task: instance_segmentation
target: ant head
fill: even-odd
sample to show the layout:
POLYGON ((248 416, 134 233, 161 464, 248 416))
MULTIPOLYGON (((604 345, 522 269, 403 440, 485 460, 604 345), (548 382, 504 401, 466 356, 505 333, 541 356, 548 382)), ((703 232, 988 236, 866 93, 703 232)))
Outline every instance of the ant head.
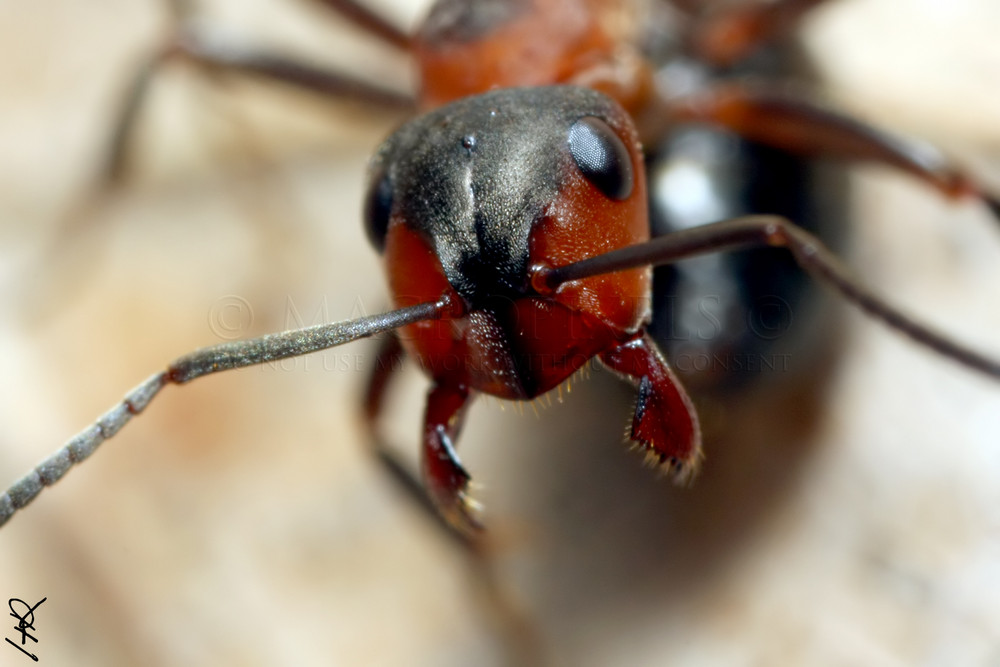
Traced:
POLYGON ((375 247, 382 251, 397 224, 419 234, 436 254, 449 284, 472 305, 492 296, 525 294, 529 286, 528 267, 539 258, 531 251, 540 221, 574 235, 573 247, 609 248, 604 237, 627 217, 629 226, 646 229, 643 170, 636 132, 627 113, 613 100, 592 90, 567 86, 499 90, 462 100, 423 115, 400 128, 383 144, 373 161, 365 214, 366 230, 375 247))

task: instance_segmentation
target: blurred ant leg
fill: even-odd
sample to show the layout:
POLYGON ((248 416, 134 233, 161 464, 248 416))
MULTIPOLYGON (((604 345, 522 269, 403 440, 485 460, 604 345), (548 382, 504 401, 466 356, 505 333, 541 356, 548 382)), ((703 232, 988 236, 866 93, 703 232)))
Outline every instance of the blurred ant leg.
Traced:
POLYGON ((677 260, 712 252, 751 247, 770 246, 787 248, 802 269, 815 279, 837 291, 841 296, 874 318, 943 356, 981 373, 1000 380, 1000 360, 983 355, 915 321, 875 294, 853 276, 848 268, 814 236, 782 217, 761 215, 743 217, 674 232, 647 242, 614 251, 565 266, 546 270, 541 278, 549 288, 554 289, 565 282, 632 268, 668 264, 677 260))
POLYGON ((809 102, 803 98, 737 84, 727 84, 683 100, 668 102, 675 117, 685 120, 712 122, 731 129, 745 138, 801 155, 815 155, 862 161, 871 161, 909 173, 951 198, 971 196, 979 198, 1000 218, 1000 199, 983 191, 971 177, 947 161, 941 154, 925 145, 916 145, 859 121, 809 102))
POLYGON ((409 497, 452 536, 469 546, 467 538, 452 527, 437 509, 420 480, 411 472, 409 467, 395 455, 378 433, 377 421, 382 411, 385 394, 393 375, 406 356, 397 335, 393 333, 381 338, 365 392, 363 407, 363 414, 369 437, 378 461, 409 497))
POLYGON ((149 87, 159 69, 163 56, 161 52, 142 63, 130 80, 115 121, 97 181, 84 199, 75 203, 58 226, 52 241, 52 251, 59 252, 75 245, 79 239, 79 231, 88 225, 91 218, 102 209, 115 188, 123 180, 126 158, 125 154, 129 135, 138 115, 142 99, 146 97, 149 87))
MULTIPOLYGON (((393 374, 406 356, 397 334, 393 332, 380 340, 374 365, 366 388, 363 409, 364 418, 379 461, 410 497, 439 525, 468 551, 484 606, 509 642, 505 646, 511 654, 511 664, 522 665, 544 664, 540 640, 529 619, 499 579, 492 558, 496 550, 485 539, 477 522, 473 530, 467 528, 460 529, 446 519, 428 493, 432 483, 425 485, 410 472, 410 468, 391 452, 377 433, 376 422, 382 410, 385 393, 393 374)), ((463 472, 467 481, 468 477, 455 457, 439 466, 463 472)), ((432 390, 428 403, 428 414, 434 402, 436 413, 442 405, 433 398, 436 390, 432 390)), ((458 434, 452 432, 449 442, 458 434)), ((459 417, 464 411, 464 405, 459 411, 459 417)), ((439 393, 440 400, 446 398, 439 393)), ((451 427, 456 431, 460 426, 451 427)))
POLYGON ((686 15, 695 15, 702 5, 702 0, 665 0, 665 3, 670 5, 681 12, 686 15))
POLYGON ((313 92, 325 96, 359 101, 368 104, 393 110, 411 110, 414 105, 412 97, 354 77, 296 61, 279 54, 269 52, 227 35, 214 34, 205 29, 188 28, 180 32, 172 44, 163 49, 140 67, 128 88, 114 128, 105 172, 107 180, 113 180, 123 172, 122 166, 128 142, 142 102, 157 71, 170 60, 183 59, 221 74, 241 74, 279 83, 313 92))
POLYGON ((710 10, 698 18, 690 37, 690 47, 696 55, 716 66, 729 66, 752 54, 757 49, 780 39, 794 31, 807 13, 827 0, 777 0, 773 2, 758 1, 731 2, 716 10, 710 10))
POLYGON ((163 50, 144 61, 131 78, 124 93, 122 103, 112 128, 112 132, 98 185, 103 191, 116 186, 124 180, 126 170, 127 150, 132 130, 136 123, 143 102, 148 95, 151 85, 170 51, 163 50))
POLYGON ((416 106, 412 96, 362 79, 298 61, 283 54, 268 51, 252 43, 206 29, 189 27, 180 33, 169 54, 218 72, 246 75, 316 93, 325 97, 355 101, 393 111, 410 111, 416 106))
POLYGON ((127 147, 142 103, 157 72, 167 63, 174 60, 185 60, 219 74, 234 74, 253 77, 313 92, 322 96, 356 101, 390 110, 409 111, 415 106, 411 96, 352 76, 300 62, 280 54, 267 51, 247 42, 203 28, 188 27, 180 31, 173 42, 155 54, 139 68, 128 86, 114 127, 103 174, 104 182, 118 182, 123 174, 127 147))
POLYGON ((669 471, 679 483, 692 479, 702 458, 700 425, 692 402, 650 336, 644 333, 630 340, 600 354, 601 361, 611 369, 638 382, 638 395, 630 438, 641 445, 648 461, 663 470, 669 471))
MULTIPOLYGON (((204 30, 189 29, 178 33, 175 41, 148 57, 137 69, 127 86, 114 121, 99 173, 85 196, 68 211, 53 233, 51 241, 41 254, 45 262, 63 267, 62 275, 71 276, 74 281, 58 280, 56 275, 34 282, 22 301, 31 318, 43 318, 53 311, 50 305, 55 295, 65 298, 70 291, 78 288, 86 271, 79 264, 84 261, 93 262, 94 251, 80 252, 81 238, 86 238, 90 246, 99 247, 100 238, 93 234, 83 237, 82 230, 96 230, 95 220, 127 176, 129 148, 142 105, 160 69, 175 60, 183 59, 206 69, 206 73, 221 78, 230 74, 256 77, 309 91, 332 98, 357 101, 392 111, 407 111, 414 107, 413 97, 360 79, 295 61, 281 55, 265 52, 231 38, 223 39, 204 30), (60 255, 59 261, 51 261, 52 254, 60 255)), ((262 208, 254 206, 249 208, 259 215, 262 208)), ((253 149, 253 142, 247 141, 245 145, 253 149)))
POLYGON ((335 12, 345 19, 353 23, 359 28, 369 33, 394 47, 407 52, 411 49, 412 41, 410 36, 384 17, 368 8, 351 0, 309 0, 314 3, 335 12))
POLYGON ((397 335, 393 333, 380 339, 374 364, 366 387, 363 405, 363 413, 368 427, 374 432, 377 419, 383 408, 384 396, 393 372, 397 369, 405 357, 405 353, 397 335))
MULTIPOLYGON (((100 178, 99 186, 104 189, 121 182, 124 176, 128 138, 139 114, 142 102, 147 96, 152 82, 162 66, 172 53, 172 46, 167 46, 146 57, 132 75, 123 94, 123 100, 114 123, 100 178)), ((164 0, 163 3, 173 25, 181 25, 192 10, 190 0, 164 0)))
MULTIPOLYGON (((376 107, 393 111, 408 110, 412 104, 409 97, 386 88, 260 50, 252 43, 241 43, 231 38, 220 39, 211 31, 189 30, 178 37, 176 48, 187 48, 178 56, 196 67, 212 89, 225 92, 240 79, 255 77, 269 84, 280 84, 301 89, 327 98, 360 102, 368 108, 376 107)), ((311 245, 298 235, 288 235, 275 221, 306 221, 309 216, 278 170, 274 175, 247 188, 244 181, 226 181, 226 186, 235 191, 228 201, 240 208, 241 217, 256 222, 255 248, 261 260, 258 265, 295 265, 311 245)), ((258 166, 274 166, 273 151, 259 133, 257 124, 249 121, 246 104, 227 105, 227 128, 232 146, 258 166)), ((267 294, 274 290, 271 279, 259 272, 254 274, 252 289, 267 294)), ((313 226, 307 225, 302 229, 308 233, 313 226)), ((216 139, 224 135, 216 133, 209 138, 216 139)))
POLYGON ((469 475, 462 467, 455 453, 454 444, 469 397, 466 391, 452 392, 436 387, 428 395, 423 442, 422 466, 423 484, 388 447, 378 433, 377 421, 382 411, 384 398, 394 371, 398 369, 406 354, 396 333, 381 338, 365 392, 363 414, 378 460, 405 492, 452 536, 474 551, 479 546, 478 533, 481 527, 469 512, 471 502, 466 495, 469 475))
POLYGON ((163 54, 158 53, 143 62, 130 80, 112 127, 112 132, 100 161, 99 171, 81 195, 73 198, 68 207, 53 224, 49 237, 41 243, 34 262, 46 268, 32 272, 38 277, 29 282, 19 296, 19 306, 26 320, 37 321, 47 319, 78 290, 84 285, 97 256, 107 242, 105 227, 96 223, 102 220, 101 216, 115 196, 126 170, 128 138, 135 123, 143 100, 160 67, 163 54), (58 271, 51 271, 50 267, 57 267, 58 271))
MULTIPOLYGON (((262 51, 232 38, 225 38, 207 30, 179 30, 173 42, 161 48, 142 62, 128 83, 115 119, 99 173, 84 197, 72 206, 57 225, 50 241, 39 255, 39 260, 62 268, 59 273, 46 273, 42 280, 33 281, 22 297, 23 308, 31 319, 44 319, 52 313, 55 297, 62 299, 81 286, 88 273, 82 262, 92 263, 104 241, 96 232, 98 225, 93 224, 127 175, 129 145, 144 102, 161 68, 180 58, 206 69, 206 73, 220 79, 231 74, 256 77, 310 91, 327 97, 353 100, 392 111, 413 109, 414 101, 410 96, 352 77, 294 61, 283 56, 262 51)), ((256 216, 266 209, 258 206, 247 206, 256 216)), ((244 128, 245 147, 255 148, 244 128)))

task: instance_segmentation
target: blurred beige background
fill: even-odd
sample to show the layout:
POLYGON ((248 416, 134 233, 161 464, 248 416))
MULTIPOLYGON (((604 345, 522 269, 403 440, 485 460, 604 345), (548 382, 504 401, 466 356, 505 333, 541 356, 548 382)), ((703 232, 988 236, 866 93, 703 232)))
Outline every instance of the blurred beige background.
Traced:
MULTIPOLYGON (((696 488, 680 491, 647 470, 619 442, 632 396, 606 373, 577 384, 566 402, 536 416, 482 401, 472 412, 462 443, 463 459, 481 484, 489 523, 505 540, 495 564, 496 579, 536 630, 550 658, 565 665, 997 665, 1000 650, 1000 387, 941 361, 850 311, 844 350, 818 389, 811 419, 795 415, 802 403, 752 395, 729 418, 748 425, 746 439, 715 444, 696 488)), ((135 60, 158 42, 167 23, 158 3, 133 0, 0 2, 0 280, 0 369, 0 484, 11 482, 170 359, 232 331, 252 335, 294 324, 294 311, 307 323, 376 311, 385 304, 379 268, 357 221, 367 156, 399 118, 240 85, 230 95, 172 68, 159 85, 145 115, 130 187, 80 225, 71 248, 51 246, 86 189, 117 97, 135 60)), ((246 370, 166 390, 146 414, 0 531, 0 596, 46 601, 36 612, 36 651, 45 665, 502 665, 505 643, 467 560, 394 490, 365 452, 355 408, 372 347, 362 343, 272 368, 246 370)), ((830 81, 830 97, 867 118, 938 143, 1000 185, 1000 7, 992 0, 833 0, 806 25, 805 37, 830 81)), ((1000 228, 976 205, 951 206, 905 178, 868 168, 856 170, 854 266, 893 301, 980 348, 1000 354, 1000 228)), ((406 87, 405 67, 344 27, 290 1, 212 2, 207 17, 406 87)), ((414 459, 424 385, 412 372, 396 394, 387 430, 414 459)), ((412 24, 419 7, 378 2, 412 24)), ((28 660, 4 644, 0 662, 13 665, 28 660)))

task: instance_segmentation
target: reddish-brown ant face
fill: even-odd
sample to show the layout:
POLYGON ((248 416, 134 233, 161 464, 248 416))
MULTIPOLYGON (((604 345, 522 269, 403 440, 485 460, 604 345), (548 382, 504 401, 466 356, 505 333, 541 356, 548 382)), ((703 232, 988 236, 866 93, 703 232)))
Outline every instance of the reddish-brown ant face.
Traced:
POLYGON ((407 347, 433 376, 508 399, 530 399, 552 389, 610 343, 634 335, 649 318, 649 270, 640 269, 587 279, 541 295, 532 276, 541 267, 558 266, 649 239, 644 175, 635 131, 625 112, 605 96, 583 88, 559 87, 534 89, 508 89, 460 101, 416 119, 396 132, 379 151, 373 168, 375 179, 369 198, 379 201, 369 209, 368 227, 383 230, 384 260, 393 296, 400 307, 434 299, 450 290, 466 304, 469 314, 460 326, 450 321, 412 324, 403 336, 407 347))

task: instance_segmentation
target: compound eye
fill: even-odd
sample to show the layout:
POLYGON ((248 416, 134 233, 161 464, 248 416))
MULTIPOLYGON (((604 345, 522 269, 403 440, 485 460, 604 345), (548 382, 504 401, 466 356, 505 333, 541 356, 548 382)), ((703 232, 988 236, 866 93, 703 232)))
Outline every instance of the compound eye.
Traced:
POLYGON ((624 143, 608 124, 596 117, 585 117, 573 124, 569 131, 569 146, 570 152, 579 169, 589 181, 608 197, 619 201, 627 199, 631 194, 634 182, 633 169, 629 152, 624 143))
POLYGON ((386 235, 392 208, 393 192, 393 187, 387 168, 384 164, 374 172, 372 181, 366 196, 363 213, 363 217, 366 233, 371 243, 377 251, 382 252, 384 248, 386 235))

